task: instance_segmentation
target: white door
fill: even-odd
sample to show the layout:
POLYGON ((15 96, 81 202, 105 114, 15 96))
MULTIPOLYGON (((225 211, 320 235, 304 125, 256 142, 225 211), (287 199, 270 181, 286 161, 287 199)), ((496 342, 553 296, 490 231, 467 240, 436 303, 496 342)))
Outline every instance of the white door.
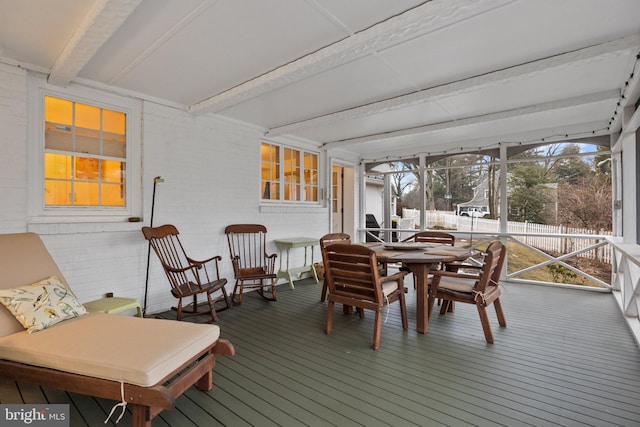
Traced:
POLYGON ((354 236, 355 231, 354 227, 355 191, 355 170, 353 166, 333 164, 331 178, 331 203, 332 207, 331 222, 331 232, 335 233, 340 232, 354 236))

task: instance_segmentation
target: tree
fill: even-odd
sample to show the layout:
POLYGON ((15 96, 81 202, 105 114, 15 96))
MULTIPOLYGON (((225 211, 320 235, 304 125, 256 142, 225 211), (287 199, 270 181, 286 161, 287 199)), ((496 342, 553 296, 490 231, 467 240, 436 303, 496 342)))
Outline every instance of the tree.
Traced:
POLYGON ((491 157, 491 163, 489 167, 488 174, 489 203, 490 215, 489 213, 491 219, 497 219, 499 215, 499 196, 500 192, 499 183, 499 165, 495 163, 497 159, 496 157, 491 157))
POLYGON ((398 173, 393 173, 391 176, 391 185, 392 195, 397 198, 396 210, 395 215, 401 215, 403 206, 406 207, 406 203, 404 203, 404 198, 407 190, 415 186, 416 180, 411 178, 417 175, 417 168, 414 164, 401 162, 396 162, 391 165, 392 169, 399 171, 398 173))
MULTIPOLYGON (((584 161, 582 157, 560 157, 551 164, 551 169, 554 173, 559 183, 563 183, 576 184, 582 179, 592 174, 593 170, 591 166, 584 161)), ((576 144, 569 144, 562 148, 561 155, 567 156, 578 155, 580 152, 580 147, 576 144)))
POLYGON ((552 202, 549 189, 546 185, 552 182, 549 171, 543 164, 527 162, 518 164, 511 169, 509 177, 509 184, 511 191, 508 197, 509 220, 524 222, 531 222, 543 224, 547 223, 550 219, 545 207, 548 203, 552 202))
POLYGON ((580 178, 575 182, 564 183, 559 186, 558 201, 558 218, 561 223, 570 227, 585 228, 596 230, 612 230, 612 208, 611 204, 612 192, 610 175, 595 168, 588 174, 580 178))

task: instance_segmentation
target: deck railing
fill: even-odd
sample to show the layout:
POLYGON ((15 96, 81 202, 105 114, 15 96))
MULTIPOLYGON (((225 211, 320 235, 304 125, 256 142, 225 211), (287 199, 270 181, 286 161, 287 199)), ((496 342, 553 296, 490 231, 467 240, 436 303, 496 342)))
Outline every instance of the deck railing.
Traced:
MULTIPOLYGON (((541 257, 543 261, 516 271, 509 271, 508 260, 502 280, 507 281, 540 285, 555 286, 603 292, 611 292, 615 297, 638 343, 640 343, 640 245, 623 243, 621 239, 603 234, 580 234, 508 233, 472 231, 448 230, 459 240, 467 239, 473 249, 481 247, 489 240, 499 238, 509 243, 522 246, 541 257), (557 265, 590 282, 590 286, 566 283, 540 281, 519 278, 524 274, 553 265, 557 265), (567 262, 570 258, 584 256, 590 252, 598 253, 600 261, 608 259, 608 263, 611 267, 611 277, 609 283, 567 262), (546 252, 537 246, 540 242, 572 240, 573 244, 561 246, 561 251, 546 252)), ((409 232, 413 230, 391 229, 361 229, 365 236, 381 235, 376 240, 384 241, 384 236, 390 236, 395 232, 409 232)))
POLYGON ((613 293, 617 300, 625 317, 637 340, 640 344, 640 245, 634 244, 626 244, 619 238, 611 237, 607 239, 613 249, 612 278, 611 284, 613 293))

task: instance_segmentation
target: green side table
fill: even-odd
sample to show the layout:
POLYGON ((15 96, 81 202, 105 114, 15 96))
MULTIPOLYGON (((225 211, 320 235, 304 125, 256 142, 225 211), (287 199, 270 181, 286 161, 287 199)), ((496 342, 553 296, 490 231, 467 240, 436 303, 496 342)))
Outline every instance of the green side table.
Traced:
POLYGON ((284 278, 289 282, 291 289, 294 289, 293 278, 294 274, 299 276, 303 273, 309 273, 314 279, 316 284, 318 283, 318 279, 316 271, 313 264, 314 252, 314 246, 319 244, 319 240, 316 238, 294 237, 295 238, 280 239, 274 240, 275 245, 277 246, 280 252, 280 266, 277 275, 277 279, 284 278), (289 260, 290 250, 295 248, 304 248, 305 258, 304 266, 299 267, 290 267, 289 260), (286 253, 286 267, 283 269, 283 254, 286 253), (307 257, 307 249, 311 247, 310 254, 311 256, 310 263, 307 257))
POLYGON ((137 309, 137 317, 143 317, 142 307, 137 299, 120 297, 107 297, 91 301, 83 304, 87 311, 92 312, 99 312, 115 314, 121 313, 128 310, 137 309))

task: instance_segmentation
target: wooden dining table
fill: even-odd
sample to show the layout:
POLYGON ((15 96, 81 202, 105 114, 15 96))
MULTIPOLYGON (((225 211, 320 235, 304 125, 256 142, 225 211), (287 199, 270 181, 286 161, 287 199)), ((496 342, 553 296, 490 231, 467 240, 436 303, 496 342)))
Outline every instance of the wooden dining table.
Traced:
POLYGON ((471 248, 425 243, 421 244, 414 242, 392 244, 372 243, 365 244, 376 252, 377 261, 388 263, 402 263, 413 272, 416 283, 416 331, 423 334, 428 332, 429 322, 428 303, 429 281, 428 277, 432 267, 444 263, 465 260, 471 256, 471 248))

